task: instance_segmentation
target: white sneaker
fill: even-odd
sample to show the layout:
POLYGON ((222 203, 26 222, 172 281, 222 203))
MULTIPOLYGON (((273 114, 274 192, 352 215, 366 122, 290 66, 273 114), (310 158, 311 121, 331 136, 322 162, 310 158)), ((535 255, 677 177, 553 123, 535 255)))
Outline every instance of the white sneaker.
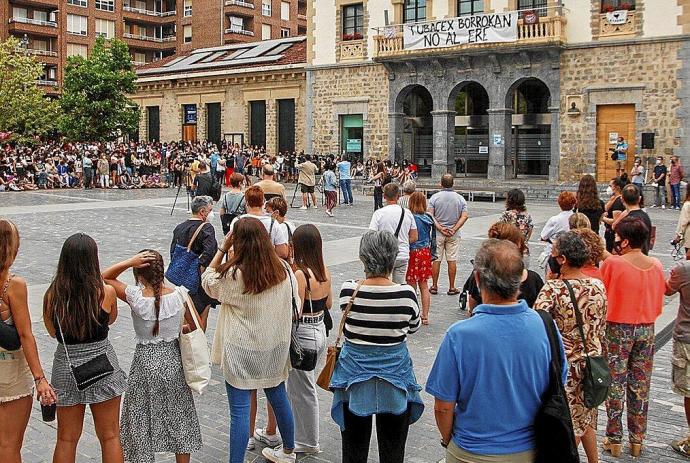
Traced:
POLYGON ((332 212, 327 210, 326 213, 329 217, 333 217, 333 216, 332 212))
POLYGON ((300 207, 301 210, 307 210, 307 207, 305 206, 300 207))
POLYGON ((269 435, 264 428, 257 428, 254 433, 254 438, 255 440, 264 444, 269 447, 273 448, 278 446, 282 444, 282 438, 277 434, 273 435, 269 435))
POLYGON ((296 455, 294 451, 291 453, 285 453, 282 447, 278 448, 279 449, 265 448, 262 451, 262 455, 269 461, 279 463, 292 463, 296 461, 296 455))
POLYGON ((315 447, 296 445, 294 450, 292 451, 295 453, 314 455, 321 453, 320 447, 319 446, 315 447))
POLYGON ((665 204, 664 206, 663 204, 661 207, 662 210, 665 210, 666 208, 665 204))
POLYGON ((314 205, 313 208, 316 209, 318 208, 317 205, 314 205))
POLYGON ((247 444, 246 450, 248 450, 250 451, 255 449, 256 445, 256 443, 254 437, 250 437, 247 444))

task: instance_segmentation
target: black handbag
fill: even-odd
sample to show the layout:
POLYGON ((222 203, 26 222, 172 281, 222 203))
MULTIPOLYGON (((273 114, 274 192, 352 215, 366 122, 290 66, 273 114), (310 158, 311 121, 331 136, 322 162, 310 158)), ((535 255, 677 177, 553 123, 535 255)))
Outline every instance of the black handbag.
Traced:
POLYGON ((224 210, 227 212, 220 216, 223 232, 226 236, 230 232, 230 228, 233 220, 241 215, 239 212, 245 200, 241 198, 234 212, 228 212, 227 203, 227 193, 224 199, 224 210))
POLYGON ((549 385, 542 397, 542 402, 534 421, 533 427, 535 436, 536 452, 534 463, 580 463, 579 455, 575 439, 571 415, 561 374, 564 360, 559 349, 557 331, 553 319, 546 311, 536 311, 542 319, 549 340, 551 355, 551 361, 549 365, 549 385))
POLYGON ((294 286, 289 271, 288 276, 291 285, 292 299, 291 297, 293 318, 291 333, 290 352, 289 350, 291 364, 292 368, 304 371, 314 371, 317 361, 316 340, 314 340, 314 349, 308 348, 302 345, 298 335, 298 329, 300 325, 300 316, 296 301, 294 294, 294 286))
POLYGON ((83 391, 114 372, 114 368, 110 361, 105 353, 101 354, 86 362, 80 365, 76 366, 72 364, 64 338, 64 332, 60 325, 59 317, 55 316, 63 339, 62 343, 72 375, 78 390, 83 391))
POLYGON ((583 373, 583 381, 584 405, 589 409, 593 409, 597 407, 606 400, 612 380, 607 358, 603 356, 589 356, 587 352, 586 339, 584 335, 582 318, 573 289, 569 281, 563 280, 570 294, 574 309, 576 321, 583 344, 584 353, 586 358, 586 364, 583 373))
MULTIPOLYGON (((8 324, 1 320, 0 321, 0 347, 8 351, 15 351, 21 348, 21 341, 16 326, 8 324)), ((0 301, 4 300, 8 290, 10 282, 13 276, 11 275, 4 284, 0 297, 0 301)))

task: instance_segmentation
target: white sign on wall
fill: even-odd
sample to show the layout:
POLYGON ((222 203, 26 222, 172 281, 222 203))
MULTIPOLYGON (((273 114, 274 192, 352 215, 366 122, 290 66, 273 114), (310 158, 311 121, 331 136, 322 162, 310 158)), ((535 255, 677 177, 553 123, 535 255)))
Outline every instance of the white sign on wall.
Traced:
POLYGON ((404 49, 425 49, 479 43, 512 42, 517 41, 518 37, 517 29, 518 23, 518 15, 516 11, 509 13, 501 13, 466 16, 422 23, 410 24, 403 24, 404 49))

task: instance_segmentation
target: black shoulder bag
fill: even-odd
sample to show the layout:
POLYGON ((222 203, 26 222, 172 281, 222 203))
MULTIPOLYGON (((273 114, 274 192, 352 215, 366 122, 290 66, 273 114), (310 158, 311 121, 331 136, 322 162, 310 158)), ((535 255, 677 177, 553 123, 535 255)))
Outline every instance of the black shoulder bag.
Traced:
POLYGON ((535 435, 536 451, 535 463, 579 463, 580 461, 575 439, 571 415, 564 386, 561 377, 561 373, 564 360, 561 356, 556 328, 552 317, 546 311, 537 311, 543 321, 549 341, 551 354, 551 361, 549 365, 549 385, 542 397, 542 403, 536 415, 533 427, 535 435))
POLYGON ((290 347, 289 352, 290 360, 292 368, 304 371, 313 371, 316 366, 317 360, 316 339, 314 339, 314 349, 305 347, 299 338, 298 329, 300 325, 300 315, 294 294, 294 285, 292 281, 291 273, 287 264, 285 268, 291 287, 291 295, 293 319, 292 323, 290 347))
POLYGON ((569 281, 563 280, 569 292, 571 300, 573 304, 576 321, 583 344, 583 348, 586 361, 586 365, 583 374, 583 379, 584 405, 589 409, 593 409, 597 407, 606 400, 612 380, 607 359, 603 356, 590 357, 587 352, 586 339, 584 333, 582 316, 580 312, 573 288, 569 281))
MULTIPOLYGON (((21 341, 16 326, 13 324, 11 325, 0 320, 0 347, 8 351, 15 351, 21 348, 21 341)), ((2 293, 0 293, 0 301, 2 301, 6 295, 9 287, 10 282, 14 275, 10 275, 3 286, 2 293)))
POLYGON ((227 201, 227 192, 224 198, 224 209, 226 212, 220 216, 223 232, 226 236, 228 232, 229 233, 231 225, 234 219, 238 217, 240 214, 239 212, 241 208, 244 201, 244 197, 241 197, 239 202, 237 206, 233 212, 228 212, 227 201))

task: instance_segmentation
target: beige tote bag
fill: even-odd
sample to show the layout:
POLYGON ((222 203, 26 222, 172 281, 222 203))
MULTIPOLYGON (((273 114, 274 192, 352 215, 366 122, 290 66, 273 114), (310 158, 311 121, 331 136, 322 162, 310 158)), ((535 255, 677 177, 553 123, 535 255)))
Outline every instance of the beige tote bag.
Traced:
POLYGON ((179 341, 182 363, 186 382, 193 391, 201 395, 210 382, 211 374, 210 354, 207 340, 205 332, 201 329, 195 307, 188 294, 185 294, 186 304, 193 318, 196 329, 187 334, 180 332, 179 341))

